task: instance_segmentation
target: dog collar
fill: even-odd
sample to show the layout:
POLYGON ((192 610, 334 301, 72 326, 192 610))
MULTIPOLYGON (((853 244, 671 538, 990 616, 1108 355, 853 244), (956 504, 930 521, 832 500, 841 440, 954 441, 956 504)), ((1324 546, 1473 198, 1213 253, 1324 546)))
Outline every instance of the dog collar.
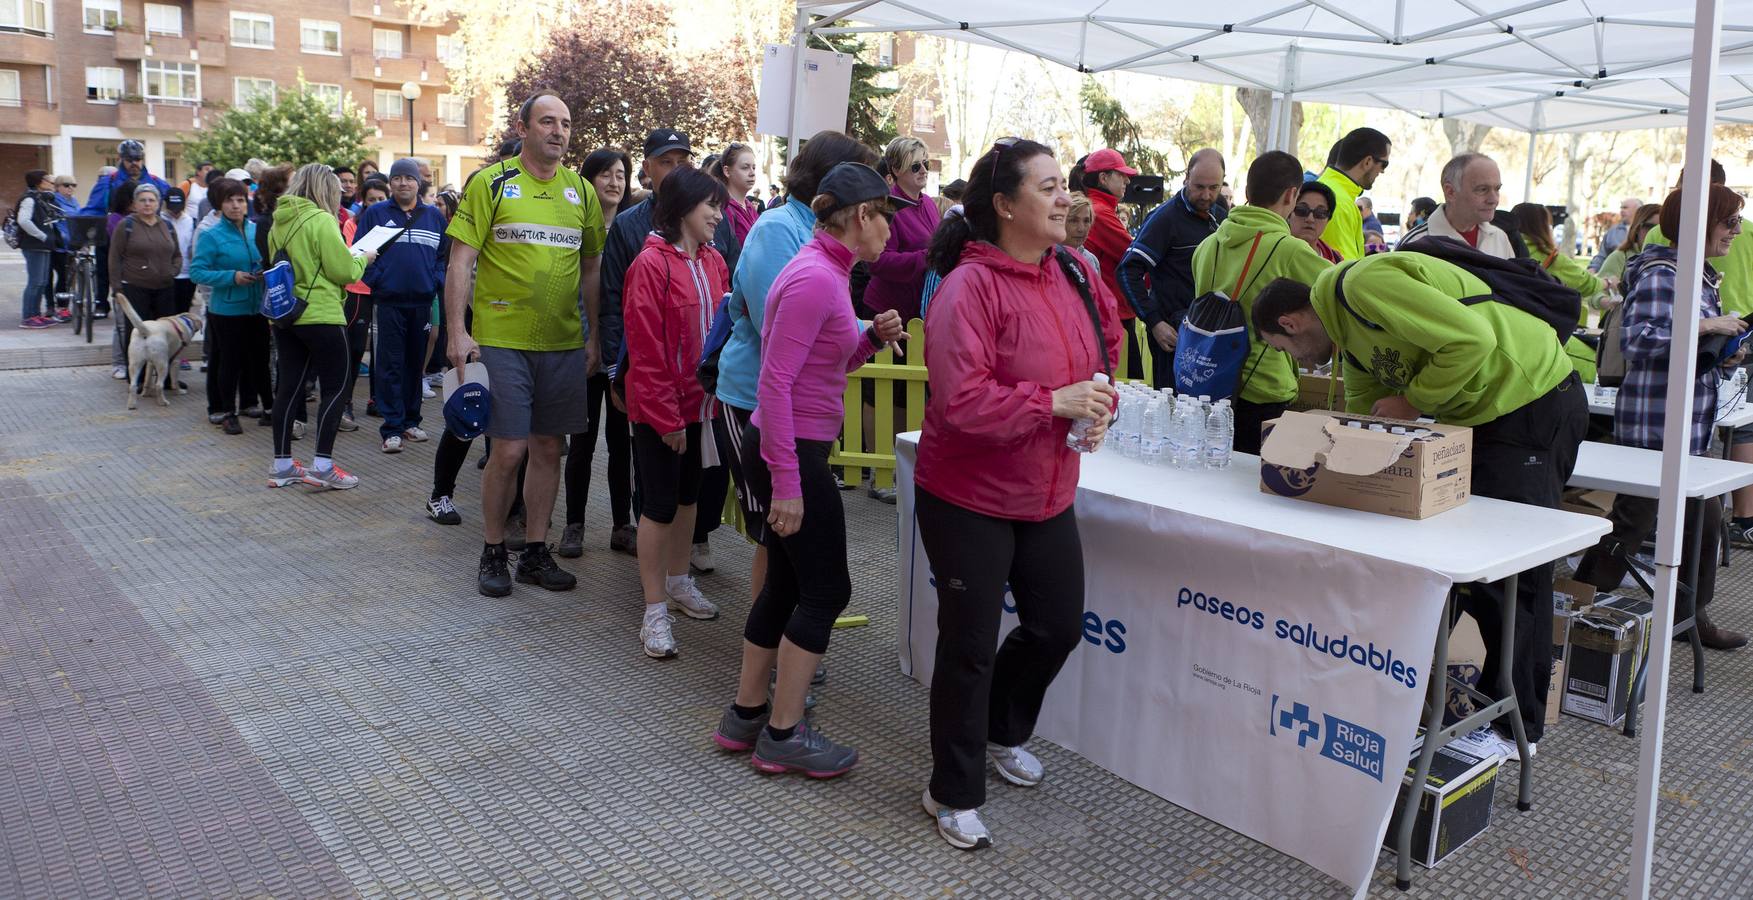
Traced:
POLYGON ((186 340, 192 337, 196 329, 186 314, 179 314, 173 318, 179 325, 179 331, 183 332, 183 335, 186 340))

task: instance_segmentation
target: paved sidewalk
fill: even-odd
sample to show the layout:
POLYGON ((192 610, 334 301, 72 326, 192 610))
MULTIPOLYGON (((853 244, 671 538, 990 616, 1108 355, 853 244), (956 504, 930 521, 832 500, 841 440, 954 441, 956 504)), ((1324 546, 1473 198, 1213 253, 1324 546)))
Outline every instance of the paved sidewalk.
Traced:
MULTIPOLYGON (((678 621, 681 658, 657 663, 639 654, 637 576, 632 559, 609 553, 600 474, 583 559, 560 561, 581 577, 578 591, 552 595, 524 585, 497 601, 474 593, 479 475, 465 466, 458 498, 466 524, 446 529, 422 518, 434 443, 391 457, 376 452, 375 421, 340 437, 336 458, 363 482, 346 494, 267 490, 268 428, 228 438, 206 424, 198 371, 191 394, 129 412, 106 368, 0 371, 0 709, 0 897, 229 896, 1345 897, 1342 887, 1294 861, 1128 785, 1059 748, 1036 742, 1051 777, 1032 792, 996 782, 986 812, 998 846, 972 855, 945 847, 917 805, 928 770, 926 692, 896 670, 893 508, 848 492, 854 604, 873 624, 836 632, 817 719, 828 733, 861 747, 861 767, 834 783, 762 776, 708 739, 732 688, 747 600, 748 548, 723 529, 715 540, 720 569, 701 584, 727 611, 719 622, 678 621)), ((1535 810, 1517 814, 1511 790, 1499 790, 1491 830, 1435 871, 1416 870, 1415 897, 1596 897, 1619 894, 1628 856, 1637 743, 1568 716, 1540 746, 1535 810)), ((1689 693, 1690 662, 1675 660, 1655 893, 1677 897, 1753 896, 1753 652, 1711 655, 1708 694, 1689 693)), ((1750 627, 1748 552, 1739 550, 1716 607, 1724 625, 1750 627)), ((1394 898, 1391 856, 1381 857, 1371 894, 1394 898)))

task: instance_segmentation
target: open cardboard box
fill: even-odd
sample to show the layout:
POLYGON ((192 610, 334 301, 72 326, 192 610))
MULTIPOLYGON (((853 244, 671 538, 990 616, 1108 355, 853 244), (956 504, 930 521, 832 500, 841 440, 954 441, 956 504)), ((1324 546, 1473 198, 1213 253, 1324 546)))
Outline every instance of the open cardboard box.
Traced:
POLYGON ((1288 412, 1263 426, 1261 492, 1336 506, 1414 519, 1432 516, 1465 503, 1470 495, 1472 436, 1469 428, 1434 424, 1422 424, 1369 416, 1320 411, 1288 412), (1371 430, 1370 425, 1381 425, 1383 430, 1371 430))

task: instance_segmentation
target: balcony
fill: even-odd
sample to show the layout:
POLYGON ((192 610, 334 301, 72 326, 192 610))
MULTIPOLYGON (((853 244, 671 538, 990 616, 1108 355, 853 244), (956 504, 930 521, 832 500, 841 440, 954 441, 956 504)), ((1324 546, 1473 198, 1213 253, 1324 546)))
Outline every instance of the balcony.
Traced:
POLYGON ((409 81, 425 86, 443 86, 446 82, 447 74, 444 65, 437 60, 411 56, 393 57, 378 57, 368 52, 355 52, 351 58, 351 77, 372 82, 398 85, 409 81))
POLYGON ((434 15, 414 16, 406 5, 396 0, 348 0, 348 9, 349 15, 377 22, 397 24, 411 24, 422 27, 435 27, 444 21, 442 16, 434 15))
POLYGON ((38 101, 0 101, 0 132, 46 135, 58 134, 61 122, 58 109, 55 104, 38 101))
POLYGON ((160 34, 145 34, 139 31, 120 29, 116 31, 116 59, 126 61, 149 59, 179 62, 198 62, 204 66, 226 66, 228 41, 223 34, 208 34, 176 36, 160 34))
POLYGON ((54 38, 17 32, 0 32, 0 62, 35 65, 55 65, 54 38))
POLYGON ((117 126, 126 131, 132 129, 148 129, 160 131, 190 132, 200 127, 201 109, 198 105, 190 103, 129 99, 125 99, 117 105, 117 126))

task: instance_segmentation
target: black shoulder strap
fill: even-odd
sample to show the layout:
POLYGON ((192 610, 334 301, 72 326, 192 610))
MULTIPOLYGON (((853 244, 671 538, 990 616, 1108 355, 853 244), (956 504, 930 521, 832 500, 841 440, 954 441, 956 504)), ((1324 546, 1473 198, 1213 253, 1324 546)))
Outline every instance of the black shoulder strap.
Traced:
MULTIPOLYGON (((1383 330, 1381 326, 1361 316, 1346 300, 1343 290, 1343 282, 1350 269, 1356 262, 1349 262, 1341 266, 1339 274, 1335 281, 1335 297, 1340 307, 1365 327, 1377 331, 1383 330)), ((1352 354, 1348 351, 1344 351, 1343 355, 1347 364, 1353 366, 1366 375, 1374 376, 1369 369, 1352 354)))
POLYGON ((1064 247, 1055 245, 1054 251, 1057 261, 1067 276, 1076 286, 1091 321, 1095 340, 1096 354, 1104 374, 1112 374, 1112 367, 1107 354, 1101 321, 1087 277, 1080 264, 1076 262, 1064 247))

